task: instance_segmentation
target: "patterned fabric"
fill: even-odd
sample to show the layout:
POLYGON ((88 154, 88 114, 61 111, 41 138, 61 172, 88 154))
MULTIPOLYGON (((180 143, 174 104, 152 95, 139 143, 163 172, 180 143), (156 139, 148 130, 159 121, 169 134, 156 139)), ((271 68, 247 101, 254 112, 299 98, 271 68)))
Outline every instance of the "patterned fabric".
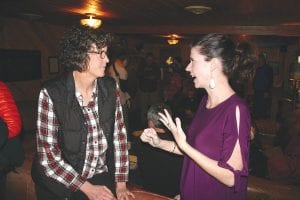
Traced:
MULTIPOLYGON (((107 167, 105 164, 105 158, 107 147, 107 141, 99 122, 98 109, 98 99, 96 83, 95 85, 91 101, 85 107, 83 104, 83 99, 80 93, 76 92, 76 97, 82 109, 86 121, 88 125, 88 130, 85 163, 81 174, 80 174, 74 170, 74 168, 63 160, 57 139, 59 123, 54 111, 53 104, 46 89, 41 90, 39 97, 37 127, 37 151, 39 156, 40 162, 44 167, 46 175, 65 185, 72 190, 75 191, 79 189, 86 179, 90 178, 97 174, 107 171, 107 167)), ((128 181, 128 173, 129 169, 126 130, 124 125, 122 111, 119 94, 117 93, 116 104, 114 130, 115 160, 116 164, 115 165, 116 168, 115 177, 116 182, 123 182, 128 181)))

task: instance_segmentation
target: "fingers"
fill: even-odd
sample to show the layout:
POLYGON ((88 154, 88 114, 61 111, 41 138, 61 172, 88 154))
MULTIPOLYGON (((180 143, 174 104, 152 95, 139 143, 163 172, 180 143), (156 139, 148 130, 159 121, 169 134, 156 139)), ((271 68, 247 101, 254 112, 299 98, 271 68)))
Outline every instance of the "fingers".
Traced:
POLYGON ((110 189, 109 189, 105 186, 103 186, 103 189, 108 193, 112 195, 113 195, 113 194, 110 189))
POLYGON ((165 108, 164 110, 164 114, 162 113, 158 113, 160 117, 160 119, 159 120, 170 130, 174 128, 174 123, 170 114, 169 113, 165 108))
POLYGON ((101 187, 103 188, 103 198, 106 199, 110 200, 114 200, 115 198, 113 194, 110 189, 109 189, 105 186, 101 187))
POLYGON ((172 118, 168 111, 165 109, 164 110, 166 117, 167 115, 168 120, 172 120, 172 118))
POLYGON ((159 117, 160 116, 159 120, 169 129, 170 129, 170 123, 166 115, 162 114, 163 113, 158 113, 159 117))
POLYGON ((154 147, 158 147, 160 143, 160 139, 157 135, 156 131, 152 128, 149 128, 144 130, 140 137, 143 142, 147 142, 148 143, 152 146, 154 147))
POLYGON ((120 200, 129 200, 130 198, 129 197, 135 198, 134 194, 127 190, 123 191, 121 191, 117 193, 117 199, 120 200))
POLYGON ((154 138, 156 133, 155 132, 155 131, 150 128, 146 128, 148 129, 144 129, 144 130, 140 137, 143 142, 149 142, 154 138))
POLYGON ((177 117, 175 120, 175 122, 178 129, 179 127, 181 132, 182 130, 183 132, 181 124, 181 120, 177 117))
POLYGON ((132 193, 128 191, 129 193, 127 194, 133 198, 135 198, 135 195, 132 193))

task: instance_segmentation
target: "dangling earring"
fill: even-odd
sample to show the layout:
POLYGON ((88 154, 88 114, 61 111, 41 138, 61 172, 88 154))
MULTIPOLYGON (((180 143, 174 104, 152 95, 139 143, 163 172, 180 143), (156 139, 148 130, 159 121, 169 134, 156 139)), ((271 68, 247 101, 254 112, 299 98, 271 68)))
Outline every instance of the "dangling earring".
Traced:
POLYGON ((216 85, 215 81, 212 77, 209 82, 209 87, 210 89, 214 89, 216 86, 216 85))
POLYGON ((216 86, 216 84, 212 74, 212 70, 210 73, 210 78, 211 76, 209 83, 209 87, 210 89, 214 89, 216 86))

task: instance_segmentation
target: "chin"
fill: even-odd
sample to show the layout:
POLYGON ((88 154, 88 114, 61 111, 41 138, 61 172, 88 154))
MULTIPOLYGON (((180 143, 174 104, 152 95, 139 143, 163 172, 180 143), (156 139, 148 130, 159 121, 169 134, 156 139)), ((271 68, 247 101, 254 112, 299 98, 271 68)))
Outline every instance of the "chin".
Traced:
POLYGON ((201 85, 199 83, 195 82, 194 83, 194 87, 198 89, 199 88, 201 88, 201 85))
POLYGON ((105 70, 102 71, 102 70, 98 73, 98 77, 104 77, 105 75, 105 70))

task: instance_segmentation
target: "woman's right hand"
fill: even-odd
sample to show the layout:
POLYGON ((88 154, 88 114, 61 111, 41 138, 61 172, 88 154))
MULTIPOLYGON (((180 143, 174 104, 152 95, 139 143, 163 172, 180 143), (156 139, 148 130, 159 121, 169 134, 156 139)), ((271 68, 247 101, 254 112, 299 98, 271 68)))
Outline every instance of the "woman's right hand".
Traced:
POLYGON ((174 199, 175 200, 180 200, 180 194, 179 194, 175 196, 174 199))
POLYGON ((141 134, 140 138, 143 142, 147 142, 148 143, 152 146, 154 147, 158 147, 161 141, 161 140, 158 136, 156 132, 153 128, 146 128, 148 129, 144 129, 143 133, 141 134))

